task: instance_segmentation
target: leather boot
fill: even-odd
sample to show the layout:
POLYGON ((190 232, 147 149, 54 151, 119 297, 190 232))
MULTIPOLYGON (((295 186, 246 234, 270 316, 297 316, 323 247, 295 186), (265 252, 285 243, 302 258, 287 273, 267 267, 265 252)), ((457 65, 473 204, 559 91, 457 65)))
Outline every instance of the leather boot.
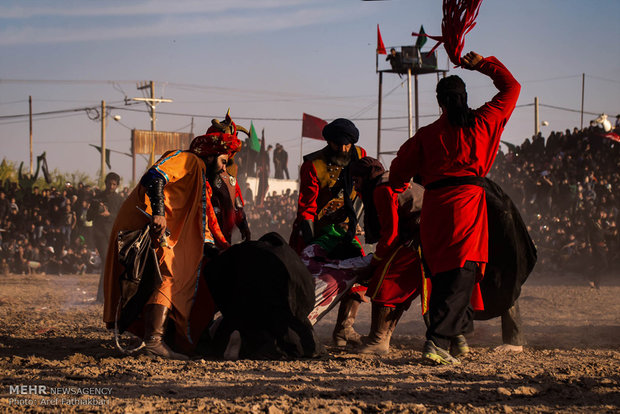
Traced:
POLYGON ((402 316, 405 310, 405 308, 400 305, 396 305, 396 306, 393 310, 389 318, 389 325, 388 346, 396 326, 398 322, 402 316))
POLYGON ((364 354, 386 355, 389 351, 389 344, 391 336, 397 321, 395 318, 396 313, 394 308, 383 306, 379 304, 373 303, 371 317, 371 329, 369 335, 362 338, 362 345, 358 348, 358 352, 364 354))
POLYGON ((340 347, 348 346, 347 344, 355 346, 361 344, 361 335, 354 330, 353 326, 361 301, 356 296, 348 294, 341 300, 336 323, 332 336, 335 346, 340 347))
POLYGON ((189 358, 182 354, 174 352, 163 340, 165 325, 169 310, 166 306, 158 304, 149 304, 145 306, 145 335, 144 340, 147 353, 152 355, 159 356, 170 359, 186 360, 189 358))

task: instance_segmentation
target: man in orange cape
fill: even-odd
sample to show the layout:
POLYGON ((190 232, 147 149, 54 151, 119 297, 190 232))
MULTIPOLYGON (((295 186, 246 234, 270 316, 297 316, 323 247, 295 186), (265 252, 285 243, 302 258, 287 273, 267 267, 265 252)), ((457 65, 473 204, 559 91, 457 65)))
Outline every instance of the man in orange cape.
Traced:
POLYGON ((178 150, 166 152, 146 173, 121 207, 113 227, 105 268, 105 298, 103 319, 109 327, 113 327, 118 318, 117 309, 121 296, 120 278, 125 268, 120 264, 117 237, 120 231, 142 229, 150 222, 162 281, 153 291, 142 310, 142 317, 126 329, 137 335, 143 334, 147 353, 169 358, 186 359, 185 355, 173 351, 164 340, 164 334, 177 351, 189 353, 194 350, 202 333, 210 322, 215 311, 215 307, 205 282, 200 276, 203 253, 216 248, 222 250, 230 247, 219 227, 211 202, 212 191, 207 176, 220 173, 225 167, 228 159, 241 148, 235 125, 227 113, 224 128, 210 127, 205 135, 194 138, 188 151, 178 150), (174 334, 165 332, 168 317, 173 322, 174 334))

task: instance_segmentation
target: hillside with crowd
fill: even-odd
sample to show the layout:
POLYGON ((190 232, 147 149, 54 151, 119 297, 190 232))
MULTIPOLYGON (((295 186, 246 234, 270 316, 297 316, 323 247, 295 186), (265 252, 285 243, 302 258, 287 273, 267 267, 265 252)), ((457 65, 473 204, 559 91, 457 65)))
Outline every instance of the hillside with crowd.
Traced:
MULTIPOLYGON (((539 252, 538 270, 560 272, 573 272, 598 275, 617 270, 620 263, 620 238, 618 230, 618 219, 620 211, 620 143, 603 135, 599 128, 591 127, 586 129, 552 133, 545 139, 541 134, 525 140, 521 145, 502 147, 489 176, 508 193, 521 212, 539 252)), ((99 272, 101 264, 93 238, 93 223, 87 212, 103 193, 98 187, 80 183, 74 186, 22 189, 15 181, 5 180, 0 185, 0 273, 30 274, 44 272, 49 274, 99 272)), ((277 231, 287 239, 296 214, 298 193, 288 191, 281 194, 273 192, 260 202, 247 196, 245 209, 254 239, 270 231, 277 231)), ((129 188, 118 191, 123 198, 127 196, 129 188)))
POLYGON ((618 219, 620 208, 620 142, 611 138, 598 127, 590 127, 583 130, 552 132, 546 140, 540 134, 518 146, 510 147, 507 153, 500 152, 489 175, 496 182, 508 193, 521 212, 539 251, 538 269, 558 271, 574 271, 595 276, 617 269, 620 262, 620 242, 618 230, 618 219))

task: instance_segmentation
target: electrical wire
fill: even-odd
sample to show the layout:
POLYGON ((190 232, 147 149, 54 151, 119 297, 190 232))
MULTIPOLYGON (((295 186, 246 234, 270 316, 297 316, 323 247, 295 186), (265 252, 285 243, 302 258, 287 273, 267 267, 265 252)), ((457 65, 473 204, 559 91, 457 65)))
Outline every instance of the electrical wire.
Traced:
POLYGON ((601 77, 600 77, 589 75, 586 74, 586 77, 589 78, 603 81, 607 81, 608 82, 620 84, 620 81, 618 80, 614 80, 601 77))
MULTIPOLYGON (((57 119, 66 118, 68 117, 82 115, 81 113, 70 113, 68 114, 61 114, 57 116, 53 116, 42 118, 37 118, 37 122, 38 121, 57 119)), ((4 122, 0 121, 0 126, 14 124, 22 123, 26 123, 30 121, 27 119, 23 119, 21 120, 16 120, 4 122)))

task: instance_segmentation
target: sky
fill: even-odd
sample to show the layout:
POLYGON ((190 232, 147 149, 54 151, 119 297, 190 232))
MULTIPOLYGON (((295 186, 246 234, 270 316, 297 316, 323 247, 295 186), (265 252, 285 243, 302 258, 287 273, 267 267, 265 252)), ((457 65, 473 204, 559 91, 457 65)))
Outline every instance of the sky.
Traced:
MULTIPOLYGON (((340 117, 352 119, 361 131, 359 144, 376 157, 378 84, 376 69, 377 23, 387 48, 415 44, 411 33, 423 25, 427 34, 441 35, 441 2, 437 0, 362 1, 358 0, 136 0, 132 1, 6 0, 0 1, 0 157, 29 167, 28 96, 32 96, 32 113, 74 110, 33 116, 33 156, 46 152, 49 167, 66 173, 83 172, 96 178, 100 170, 100 155, 91 145, 101 144, 100 106, 103 100, 110 109, 106 118, 106 146, 114 151, 111 156, 112 170, 118 172, 128 186, 131 176, 130 139, 131 129, 151 129, 146 104, 130 100, 143 95, 137 83, 152 80, 155 84, 155 96, 173 100, 156 106, 157 130, 191 132, 203 134, 213 118, 223 119, 228 108, 237 124, 265 131, 266 144, 282 143, 289 154, 289 171, 296 177, 301 155, 323 147, 324 142, 301 138, 301 119, 304 112, 330 121, 340 117)), ((584 125, 603 112, 614 118, 620 111, 620 0, 484 0, 475 27, 465 38, 465 50, 498 57, 522 85, 521 97, 501 139, 517 144, 534 134, 534 98, 539 97, 542 134, 581 126, 582 83, 584 79, 584 125)), ((383 83, 382 151, 395 151, 408 138, 406 77, 386 73, 383 83)), ((470 107, 477 107, 490 100, 496 91, 488 77, 451 66, 442 47, 438 54, 439 67, 462 77, 467 84, 470 107)), ((419 103, 420 127, 435 121, 439 113, 434 92, 436 75, 419 75, 419 103)), ((147 168, 146 158, 138 155, 137 176, 147 168)), ((379 57, 380 68, 388 69, 384 55, 379 57)), ((384 154, 380 159, 388 166, 392 157, 384 154)))

